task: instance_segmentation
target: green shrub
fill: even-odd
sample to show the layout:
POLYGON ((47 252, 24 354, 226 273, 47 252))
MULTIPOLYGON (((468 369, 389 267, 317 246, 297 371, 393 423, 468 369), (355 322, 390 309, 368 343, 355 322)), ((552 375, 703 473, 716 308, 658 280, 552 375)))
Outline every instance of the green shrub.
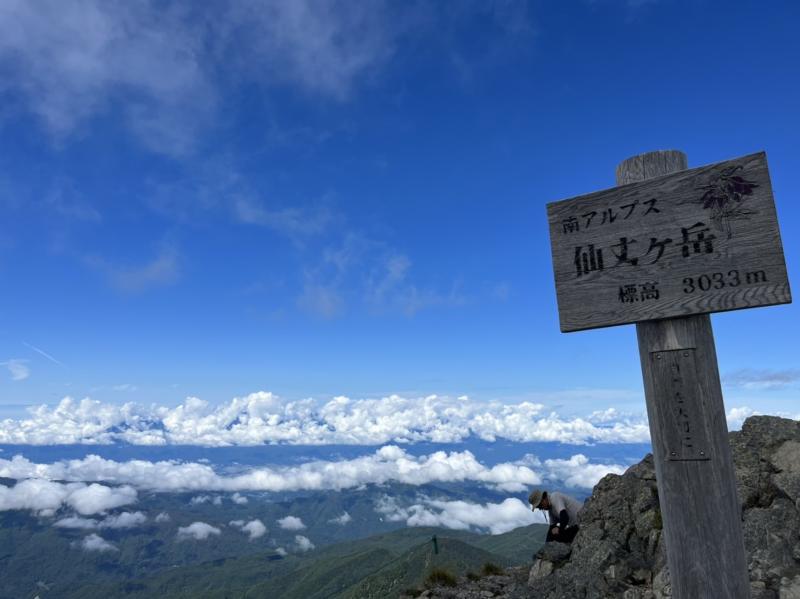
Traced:
POLYGON ((418 597, 422 594, 422 590, 421 589, 413 588, 409 588, 404 591, 403 592, 403 596, 408 597, 414 598, 418 597))
POLYGON ((457 585, 457 580, 455 576, 446 570, 439 568, 434 568, 429 574, 426 580, 426 585, 431 586, 444 586, 453 587, 457 585))
POLYGON ((499 575, 504 574, 504 570, 499 566, 490 562, 488 562, 483 565, 481 573, 485 576, 499 575))
POLYGON ((475 581, 480 580, 481 576, 469 570, 466 574, 466 578, 471 581, 475 581))

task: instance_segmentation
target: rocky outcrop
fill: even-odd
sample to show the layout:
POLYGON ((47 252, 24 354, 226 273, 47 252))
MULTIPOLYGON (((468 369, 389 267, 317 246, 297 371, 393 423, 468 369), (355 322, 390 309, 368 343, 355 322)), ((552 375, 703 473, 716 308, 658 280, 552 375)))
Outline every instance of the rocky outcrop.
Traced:
MULTIPOLYGON (((652 456, 648 456, 621 475, 607 475, 596 485, 581 514, 581 529, 572 546, 549 542, 536 556, 525 582, 519 571, 511 571, 485 588, 477 581, 450 589, 431 589, 427 596, 466 599, 477 597, 519 599, 530 597, 542 599, 622 597, 626 599, 656 599, 672 596, 662 537, 662 524, 652 456)), ((776 417, 757 416, 747 419, 741 431, 730 433, 730 439, 736 470, 738 492, 743 511, 743 530, 748 559, 753 599, 800 599, 800 422, 776 417)))
POLYGON ((539 552, 530 571, 529 585, 532 596, 544 598, 581 597, 615 597, 638 598, 668 595, 668 578, 666 574, 666 558, 661 542, 661 521, 653 460, 649 454, 643 461, 632 467, 622 476, 607 475, 596 485, 581 514, 581 530, 572 545, 568 559, 559 558, 554 562, 548 549, 539 552), (548 576, 540 575, 550 569, 548 576), (644 594, 648 589, 652 595, 644 594))

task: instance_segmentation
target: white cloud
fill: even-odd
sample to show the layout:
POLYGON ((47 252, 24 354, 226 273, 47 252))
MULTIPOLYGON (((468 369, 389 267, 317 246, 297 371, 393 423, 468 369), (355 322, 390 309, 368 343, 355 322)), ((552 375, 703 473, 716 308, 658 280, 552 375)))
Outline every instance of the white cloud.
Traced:
POLYGON ((148 520, 142 512, 122 512, 122 513, 108 516, 102 520, 78 517, 74 516, 63 518, 55 522, 53 526, 65 528, 90 529, 96 529, 109 528, 113 529, 132 528, 140 526, 148 520))
POLYGON ((285 557, 288 553, 285 548, 281 547, 277 547, 275 550, 276 553, 281 556, 285 557))
POLYGON ((745 419, 752 415, 758 414, 759 413, 747 406, 733 407, 727 412, 726 417, 728 428, 730 430, 736 430, 740 429, 745 419))
POLYGON ((548 478, 559 482, 568 487, 590 489, 602 478, 609 473, 621 474, 625 471, 625 467, 615 464, 591 464, 586 456, 577 453, 568 459, 548 459, 543 462, 548 471, 548 478))
POLYGON ((295 541, 294 546, 298 551, 302 552, 306 552, 315 549, 315 545, 306 537, 302 535, 295 535, 295 541))
POLYGON ((123 512, 119 514, 107 516, 99 525, 100 528, 131 528, 140 526, 147 521, 147 517, 141 512, 123 512))
POLYGON ((40 512, 46 510, 58 510, 65 501, 69 493, 66 485, 45 480, 33 479, 20 481, 12 487, 0 486, 0 511, 7 510, 31 510, 40 512))
POLYGON ((117 442, 146 445, 187 444, 212 446, 255 445, 272 443, 323 445, 328 444, 380 444, 394 442, 460 442, 472 436, 488 441, 503 439, 519 442, 551 441, 571 444, 648 442, 649 429, 646 419, 622 418, 596 423, 597 416, 565 419, 554 413, 545 414, 543 404, 524 401, 514 404, 438 396, 410 398, 393 395, 377 399, 354 400, 340 396, 325 402, 312 400, 284 401, 270 392, 256 392, 215 407, 198 398, 190 397, 177 407, 144 407, 135 403, 107 404, 86 398, 79 401, 67 397, 52 408, 44 405, 31 409, 29 418, 0 420, 0 444, 107 444, 117 442))
MULTIPOLYGON (((45 503, 46 492, 28 493, 42 503, 41 509, 59 506, 64 499, 64 485, 39 479, 53 479, 69 481, 112 481, 130 486, 109 488, 96 484, 92 485, 92 492, 103 502, 100 506, 86 505, 85 510, 111 509, 118 506, 108 497, 99 496, 114 494, 123 502, 136 501, 134 488, 157 491, 206 491, 228 493, 258 491, 280 492, 306 490, 341 490, 369 484, 399 483, 421 485, 436 482, 476 482, 491 488, 516 493, 549 479, 570 486, 590 486, 606 473, 621 471, 622 466, 592 463, 580 453, 567 460, 550 460, 543 462, 530 456, 516 463, 501 463, 490 466, 483 464, 469 451, 438 452, 415 456, 398 446, 387 445, 371 453, 354 458, 331 461, 318 460, 290 466, 265 466, 253 467, 234 474, 218 474, 211 465, 194 462, 132 460, 118 463, 92 454, 82 459, 61 461, 50 464, 37 464, 20 455, 0 460, 0 476, 18 479, 33 479, 18 483, 17 487, 33 484, 54 488, 59 493, 53 501, 45 503)), ((192 499, 193 503, 213 502, 222 496, 200 495, 192 499)), ((72 504, 85 503, 90 491, 86 490, 69 500, 72 504)), ((4 487, 0 487, 0 507, 3 500, 4 487)))
POLYGON ((592 412, 588 418, 589 421, 593 423, 604 423, 616 421, 620 418, 620 414, 616 409, 612 407, 605 410, 596 411, 592 412))
POLYGON ((339 516, 329 520, 329 522, 343 526, 346 525, 352 521, 352 516, 346 511, 339 516))
POLYGON ((97 534, 93 533, 83 539, 81 543, 81 548, 86 551, 95 551, 99 552, 118 551, 118 549, 111 543, 105 540, 97 534))
POLYGON ((135 502, 137 498, 137 491, 130 486, 116 487, 110 487, 94 483, 83 486, 72 491, 65 501, 83 516, 102 512, 135 502))
MULTIPOLYGON (((764 414, 762 412, 746 406, 741 406, 729 409, 726 415, 727 424, 729 430, 739 430, 747 418, 751 416, 764 414)), ((800 412, 776 411, 771 411, 770 415, 777 416, 794 420, 800 420, 800 412)))
POLYGON ((475 528, 488 531, 492 534, 500 534, 521 526, 529 525, 535 522, 535 514, 519 499, 509 498, 500 503, 479 504, 460 501, 443 501, 424 497, 414 504, 402 507, 391 497, 385 496, 376 506, 376 511, 382 514, 390 521, 403 521, 409 526, 433 526, 464 530, 475 528))
POLYGON ((143 144, 155 152, 178 156, 192 152, 203 129, 213 124, 223 87, 232 81, 266 86, 284 85, 315 96, 340 101, 349 98, 358 83, 391 55, 394 20, 385 15, 384 2, 355 3, 337 0, 283 2, 279 0, 243 0, 223 6, 215 3, 186 4, 155 1, 113 3, 91 0, 69 3, 46 1, 11 0, 0 4, 0 69, 6 89, 16 92, 57 141, 62 141, 98 114, 117 115, 143 144))
POLYGON ((38 512, 54 513, 63 506, 70 507, 83 516, 100 513, 135 502, 137 498, 137 491, 130 486, 110 487, 94 483, 87 485, 83 483, 63 483, 37 478, 31 478, 26 480, 21 480, 11 487, 0 486, 0 511, 9 510, 30 510, 38 512))
POLYGON ((289 515, 276 521, 280 527, 285 530, 302 530, 306 528, 305 524, 303 523, 301 518, 289 515))
POLYGON ((98 528, 98 520, 74 516, 70 516, 61 519, 55 522, 53 526, 61 528, 76 529, 94 529, 98 528))
POLYGON ((169 514, 165 512, 160 512, 155 518, 155 522, 160 524, 161 523, 170 522, 171 518, 169 514))
POLYGON ((239 505, 243 505, 248 503, 248 499, 247 497, 240 494, 240 493, 236 492, 231 496, 231 500, 235 503, 239 505))
POLYGON ((222 530, 206 523, 197 521, 187 526, 178 528, 177 537, 181 539, 207 540, 211 535, 220 535, 222 530))
POLYGON ((218 496, 200 495, 200 496, 191 497, 190 504, 197 505, 206 503, 210 503, 216 506, 222 505, 222 497, 218 496))
POLYGON ((238 528, 249 535, 250 541, 265 535, 268 530, 261 520, 255 519, 249 522, 246 522, 242 520, 231 521, 229 524, 234 527, 238 528))
POLYGON ((267 532, 267 528, 261 520, 252 520, 246 524, 242 527, 242 531, 250 535, 250 540, 256 539, 264 536, 267 532))
POLYGON ((21 381, 27 379, 30 375, 30 369, 27 365, 27 360, 21 359, 11 359, 4 362, 0 362, 0 365, 5 366, 8 370, 12 380, 15 381, 21 381))

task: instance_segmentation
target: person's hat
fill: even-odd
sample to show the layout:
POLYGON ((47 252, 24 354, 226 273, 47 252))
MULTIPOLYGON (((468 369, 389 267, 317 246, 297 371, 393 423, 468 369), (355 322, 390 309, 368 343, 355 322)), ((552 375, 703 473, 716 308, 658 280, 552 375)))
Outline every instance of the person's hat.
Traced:
POLYGON ((537 489, 532 492, 529 496, 529 502, 532 506, 532 510, 536 510, 541 502, 543 496, 543 492, 537 489))

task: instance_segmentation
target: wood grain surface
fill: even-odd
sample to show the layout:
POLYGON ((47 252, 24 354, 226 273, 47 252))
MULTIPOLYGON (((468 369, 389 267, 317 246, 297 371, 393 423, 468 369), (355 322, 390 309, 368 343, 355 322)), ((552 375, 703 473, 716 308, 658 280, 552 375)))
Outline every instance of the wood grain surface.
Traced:
POLYGON ((630 183, 660 170, 686 166, 668 152, 656 153, 645 163, 635 157, 624 163, 622 181, 628 184, 547 205, 561 331, 566 332, 679 316, 789 303, 791 297, 765 153, 761 152, 732 160, 630 183))
POLYGON ((710 316, 705 314, 640 323, 636 325, 660 504, 673 599, 717 598, 747 599, 751 596, 741 520, 741 507, 738 497, 710 316))
MULTIPOLYGON (((741 507, 738 497, 710 315, 700 314, 637 323, 636 327, 663 527, 672 594, 675 599, 719 598, 746 599, 751 596, 741 521, 741 507)), ((685 169, 686 159, 682 152, 668 151, 643 154, 623 162, 617 169, 617 182, 621 184, 685 169)))

